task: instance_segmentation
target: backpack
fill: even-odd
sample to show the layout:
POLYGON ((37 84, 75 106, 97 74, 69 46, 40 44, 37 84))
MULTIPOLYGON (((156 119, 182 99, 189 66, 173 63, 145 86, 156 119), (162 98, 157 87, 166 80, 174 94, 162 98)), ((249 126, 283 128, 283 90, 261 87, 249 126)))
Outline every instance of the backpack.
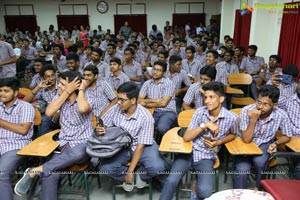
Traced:
POLYGON ((94 132, 91 137, 87 140, 87 146, 86 150, 87 154, 91 157, 102 158, 109 158, 115 155, 123 149, 130 146, 132 139, 128 132, 118 127, 110 127, 105 129, 105 134, 99 136, 94 132))

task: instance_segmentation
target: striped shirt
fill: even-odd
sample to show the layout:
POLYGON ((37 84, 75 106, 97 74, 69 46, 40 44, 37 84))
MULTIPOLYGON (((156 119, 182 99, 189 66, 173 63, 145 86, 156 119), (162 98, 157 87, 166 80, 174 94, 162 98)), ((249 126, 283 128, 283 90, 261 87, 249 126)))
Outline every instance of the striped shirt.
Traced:
POLYGON ((21 149, 31 142, 31 139, 33 135, 33 125, 35 114, 34 109, 32 105, 26 102, 17 99, 11 107, 7 109, 3 102, 0 102, 0 119, 4 120, 8 122, 17 124, 28 123, 32 123, 30 128, 27 134, 25 135, 18 134, 14 132, 1 127, 0 128, 0 151, 1 155, 9 151, 20 149, 21 149))
MULTIPOLYGON (((276 109, 273 109, 270 115, 264 120, 258 119, 255 126, 254 133, 252 140, 255 144, 259 146, 262 144, 268 143, 272 143, 275 138, 276 134, 276 132, 280 129, 282 134, 287 136, 290 137, 292 136, 291 130, 291 126, 287 113, 283 110, 279 108, 274 108, 276 109)), ((241 122, 240 123, 240 130, 244 132, 247 128, 249 124, 249 117, 247 116, 247 112, 256 108, 256 104, 252 104, 243 108, 240 115, 241 122)))
POLYGON ((206 53, 205 52, 201 53, 203 54, 195 53, 194 59, 198 60, 200 63, 200 69, 204 67, 205 65, 206 67, 206 53))
POLYGON ((194 58, 194 59, 191 64, 187 59, 182 60, 182 69, 186 71, 187 73, 192 75, 193 78, 197 77, 198 80, 201 80, 199 79, 200 77, 200 70, 202 67, 202 66, 199 60, 198 60, 194 58))
MULTIPOLYGON (((92 112, 85 114, 83 114, 79 113, 77 105, 77 100, 72 104, 67 100, 62 106, 60 110, 60 117, 59 121, 61 126, 61 130, 59 136, 59 140, 60 146, 64 146, 65 144, 69 143, 70 147, 72 148, 79 144, 81 144, 86 143, 87 139, 91 136, 94 130, 93 124, 92 121, 92 115, 91 117, 92 112)), ((92 106, 93 108, 94 100, 91 98, 86 98, 91 108, 92 106)))
POLYGON ((84 68, 88 66, 89 65, 93 65, 97 67, 99 72, 98 80, 102 79, 101 80, 105 79, 106 75, 107 77, 109 73, 110 75, 110 67, 106 62, 100 61, 100 63, 96 66, 93 61, 91 61, 87 63, 84 67, 84 68))
MULTIPOLYGON (((141 64, 137 63, 139 62, 133 61, 132 65, 130 67, 126 62, 123 66, 123 71, 129 78, 133 78, 139 76, 143 75, 142 74, 142 71, 141 64)), ((140 82, 136 82, 134 83, 141 84, 141 82, 140 82)))
POLYGON ((184 83, 186 87, 187 86, 189 87, 191 84, 190 78, 188 76, 186 71, 184 70, 182 70, 178 73, 174 73, 171 77, 171 74, 169 70, 166 73, 166 77, 167 77, 172 81, 175 86, 175 90, 177 90, 181 88, 182 83, 184 83))
POLYGON ((159 108, 155 108, 155 111, 172 111, 176 113, 175 93, 175 86, 171 80, 163 76, 159 83, 155 83, 153 79, 151 79, 145 82, 142 87, 139 93, 149 99, 158 99, 168 96, 172 98, 170 100, 166 107, 159 108))
POLYGON ((116 96, 112 88, 108 82, 103 80, 98 80, 94 89, 88 88, 85 90, 85 94, 87 98, 94 99, 94 102, 92 108, 93 114, 96 116, 100 116, 101 112, 109 105, 110 101, 111 101, 116 98, 116 96))
POLYGON ((293 135, 300 137, 300 103, 300 99, 297 94, 294 94, 286 103, 286 111, 288 115, 291 122, 292 132, 293 135))
POLYGON ((119 58, 121 61, 123 56, 124 55, 118 54, 120 53, 116 51, 116 53, 113 57, 108 54, 106 53, 104 60, 104 62, 106 62, 109 66, 110 64, 110 60, 114 57, 119 58))
POLYGON ((263 57, 255 56, 255 58, 253 59, 248 56, 244 59, 243 59, 241 64, 240 67, 241 70, 246 70, 248 74, 253 74, 253 73, 255 70, 258 74, 260 70, 262 65, 265 64, 264 58, 263 57))
POLYGON ((42 78, 39 73, 38 73, 34 75, 30 84, 30 88, 35 88, 42 80, 42 78))
POLYGON ((44 88, 39 91, 36 96, 36 98, 40 100, 44 100, 48 104, 50 104, 58 94, 58 86, 56 83, 56 86, 54 90, 50 90, 49 88, 44 88))
MULTIPOLYGON (((219 140, 223 138, 229 134, 237 134, 238 128, 238 116, 235 114, 227 110, 226 108, 222 107, 218 116, 215 120, 212 120, 210 115, 206 107, 200 107, 202 108, 198 108, 193 116, 189 126, 189 128, 194 129, 200 126, 201 123, 205 123, 209 121, 211 121, 218 126, 220 131, 217 136, 216 138, 219 140)), ((207 129, 207 130, 198 135, 193 141, 193 156, 194 162, 197 162, 203 159, 216 159, 216 154, 217 152, 211 149, 205 145, 204 140, 204 135, 208 135, 212 136, 211 130, 207 129)), ((220 146, 218 146, 218 151, 220 148, 220 146)))
POLYGON ((111 86, 114 90, 117 90, 119 86, 125 82, 129 82, 130 80, 128 76, 124 73, 121 71, 120 71, 118 76, 116 77, 112 74, 114 73, 110 73, 105 79, 111 86))
MULTIPOLYGON (((12 47, 9 43, 1 41, 0 42, 0 62, 2 62, 10 59, 16 55, 12 47)), ((2 65, 0 67, 0 79, 3 78, 7 78, 12 77, 16 75, 16 64, 15 62, 13 63, 2 65)))
POLYGON ((30 46, 28 48, 24 49, 24 56, 26 60, 33 59, 35 58, 36 55, 37 57, 38 53, 37 51, 34 47, 30 46))
POLYGON ((129 117, 127 117, 125 112, 121 110, 120 111, 119 104, 115 105, 106 112, 103 116, 103 120, 104 124, 106 127, 110 127, 114 126, 119 127, 127 131, 131 135, 133 140, 131 144, 131 150, 134 152, 138 144, 152 145, 153 143, 154 129, 154 120, 152 116, 147 109, 140 105, 137 105, 137 107, 134 113, 129 117))
POLYGON ((217 63, 216 68, 217 72, 215 81, 217 81, 221 82, 225 85, 227 85, 227 81, 229 74, 238 73, 239 73, 239 70, 237 65, 235 64, 225 62, 227 61, 223 61, 219 63, 217 63))
POLYGON ((185 51, 185 47, 180 47, 180 51, 177 53, 175 53, 175 49, 174 48, 169 51, 169 56, 176 55, 180 56, 183 60, 184 59, 186 58, 185 51))
MULTIPOLYGON (((66 57, 63 55, 61 55, 59 59, 58 61, 57 59, 57 69, 59 72, 63 72, 69 68, 67 68, 67 64, 66 57)), ((52 64, 54 64, 54 60, 52 60, 52 64)))
POLYGON ((199 83, 195 83, 190 86, 185 96, 184 97, 183 101, 188 104, 191 104, 194 100, 195 107, 196 109, 201 107, 202 105, 203 107, 203 97, 201 92, 200 91, 201 83, 197 82, 199 83))

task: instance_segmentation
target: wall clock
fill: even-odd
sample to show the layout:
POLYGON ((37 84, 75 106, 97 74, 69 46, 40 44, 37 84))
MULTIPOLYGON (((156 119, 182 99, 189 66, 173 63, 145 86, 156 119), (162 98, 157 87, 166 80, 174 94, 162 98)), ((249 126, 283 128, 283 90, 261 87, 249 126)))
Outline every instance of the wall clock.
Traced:
POLYGON ((103 14, 107 12, 109 7, 107 2, 105 1, 100 1, 97 3, 97 7, 98 13, 99 11, 102 15, 103 14))

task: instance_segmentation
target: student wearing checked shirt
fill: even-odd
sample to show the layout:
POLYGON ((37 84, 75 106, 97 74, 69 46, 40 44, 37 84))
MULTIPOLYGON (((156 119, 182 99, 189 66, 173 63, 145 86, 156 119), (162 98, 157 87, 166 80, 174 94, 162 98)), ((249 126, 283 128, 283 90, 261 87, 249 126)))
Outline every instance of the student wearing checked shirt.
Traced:
POLYGON ((271 85, 264 85, 259 91, 259 95, 256 104, 249 105, 243 108, 240 116, 241 120, 240 124, 240 128, 242 132, 242 139, 245 143, 249 143, 252 141, 263 151, 263 155, 253 156, 236 156, 235 169, 236 173, 234 177, 234 188, 241 189, 247 188, 248 177, 249 171, 250 173, 252 162, 255 169, 255 190, 261 189, 260 182, 263 177, 262 173, 265 169, 267 162, 269 158, 269 154, 276 150, 277 145, 288 142, 290 137, 292 136, 290 121, 286 112, 278 107, 279 89, 271 85), (276 133, 280 128, 282 135, 278 140, 275 139, 276 133))
POLYGON ((56 171, 62 170, 75 164, 82 164, 86 162, 90 159, 86 153, 86 144, 87 140, 92 134, 94 130, 91 118, 93 103, 94 105, 94 100, 85 96, 83 85, 87 84, 85 79, 80 84, 80 73, 78 72, 67 71, 60 74, 59 94, 53 102, 49 104, 46 110, 46 115, 52 117, 60 108, 60 118, 61 130, 59 136, 59 140, 61 152, 60 154, 56 154, 49 160, 40 166, 26 169, 26 170, 23 176, 17 183, 14 189, 15 193, 20 196, 26 195, 31 185, 32 181, 35 176, 39 175, 41 179, 42 185, 41 199, 46 200, 50 200, 57 199, 57 192, 59 179, 64 174, 52 173, 56 171))
MULTIPOLYGON (((158 150, 158 146, 153 138, 154 130, 154 120, 153 118, 147 109, 137 103, 139 92, 138 85, 132 82, 126 82, 119 86, 117 100, 118 98, 118 104, 114 106, 103 115, 103 120, 105 127, 109 127, 116 126, 128 131, 132 138, 132 142, 129 148, 124 149, 114 156, 107 159, 103 159, 99 167, 100 171, 108 172, 109 176, 117 180, 124 182, 123 189, 128 192, 132 191, 134 187, 133 183, 134 177, 134 173, 136 170, 136 182, 135 186, 138 188, 142 188, 146 186, 145 180, 146 180, 159 175, 159 173, 165 170, 166 163, 160 155, 158 150)), ((101 127, 97 127, 96 130, 98 134, 105 134, 105 128, 101 127)))
POLYGON ((15 154, 30 142, 33 134, 34 110, 33 106, 26 102, 17 99, 18 92, 19 86, 19 81, 14 78, 4 78, 0 80, 0 147, 0 187, 1 195, 0 199, 7 200, 13 200, 13 193, 10 180, 10 175, 12 175, 15 171, 21 162, 23 157, 15 154))
POLYGON ((191 164, 196 171, 197 177, 197 183, 196 190, 198 199, 203 199, 208 197, 212 194, 214 186, 214 171, 213 167, 219 150, 221 145, 234 139, 238 129, 238 116, 222 106, 225 96, 224 85, 219 82, 211 82, 203 85, 204 95, 204 107, 198 108, 193 116, 189 126, 183 137, 185 141, 193 141, 193 151, 192 155, 188 157, 184 155, 179 154, 173 163, 170 175, 169 175, 161 193, 160 200, 167 199, 165 200, 170 200, 175 192, 180 180, 189 169, 191 164), (180 174, 172 173, 172 171, 177 171, 183 172, 180 174))

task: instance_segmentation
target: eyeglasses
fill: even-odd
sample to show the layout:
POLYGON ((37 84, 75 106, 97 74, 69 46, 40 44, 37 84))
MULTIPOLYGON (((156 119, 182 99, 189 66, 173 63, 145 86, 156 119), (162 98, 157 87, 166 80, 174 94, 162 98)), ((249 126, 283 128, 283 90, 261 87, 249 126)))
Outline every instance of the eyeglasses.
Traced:
POLYGON ((256 103, 258 106, 262 106, 266 108, 268 108, 274 105, 274 104, 265 103, 258 100, 257 99, 256 103))
POLYGON ((122 104, 128 100, 130 99, 117 98, 117 102, 120 102, 122 104))

